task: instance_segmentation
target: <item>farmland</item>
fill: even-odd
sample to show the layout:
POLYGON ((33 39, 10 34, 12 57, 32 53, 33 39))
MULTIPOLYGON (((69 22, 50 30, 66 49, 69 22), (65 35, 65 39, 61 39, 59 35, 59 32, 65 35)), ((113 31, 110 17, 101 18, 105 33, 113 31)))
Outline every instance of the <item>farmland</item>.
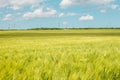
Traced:
POLYGON ((120 80, 120 29, 85 29, 81 30, 26 30, 0 31, 0 80, 120 80))

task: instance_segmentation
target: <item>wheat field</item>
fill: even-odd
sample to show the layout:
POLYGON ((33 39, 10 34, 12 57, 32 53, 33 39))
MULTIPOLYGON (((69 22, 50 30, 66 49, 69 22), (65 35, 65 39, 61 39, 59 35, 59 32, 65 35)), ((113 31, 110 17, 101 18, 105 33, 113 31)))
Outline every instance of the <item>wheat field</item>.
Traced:
POLYGON ((120 29, 84 29, 82 30, 26 30, 6 31, 0 31, 0 80, 120 80, 120 29))

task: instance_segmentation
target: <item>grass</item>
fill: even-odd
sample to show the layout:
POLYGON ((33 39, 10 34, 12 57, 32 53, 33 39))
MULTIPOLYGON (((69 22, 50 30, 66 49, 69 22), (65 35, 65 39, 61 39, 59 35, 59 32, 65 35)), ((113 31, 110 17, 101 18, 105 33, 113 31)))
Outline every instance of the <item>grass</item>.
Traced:
POLYGON ((120 29, 93 29, 87 30, 34 30, 14 31, 0 31, 0 80, 120 80, 120 29))

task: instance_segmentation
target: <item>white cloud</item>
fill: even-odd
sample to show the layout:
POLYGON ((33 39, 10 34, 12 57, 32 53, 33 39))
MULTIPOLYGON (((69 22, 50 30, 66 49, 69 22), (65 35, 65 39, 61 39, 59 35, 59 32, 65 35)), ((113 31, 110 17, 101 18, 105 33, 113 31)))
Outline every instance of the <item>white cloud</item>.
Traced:
POLYGON ((12 14, 7 14, 2 20, 4 21, 11 20, 13 16, 12 14))
POLYGON ((66 16, 65 15, 64 13, 61 13, 57 16, 62 17, 66 16))
POLYGON ((102 13, 106 13, 107 11, 107 9, 118 10, 119 10, 119 5, 115 4, 107 4, 109 5, 104 6, 106 5, 101 6, 100 12, 102 13))
POLYGON ((68 15, 68 17, 72 16, 76 16, 79 15, 79 14, 71 12, 67 12, 69 13, 59 13, 58 17, 67 17, 68 15))
POLYGON ((101 9, 100 12, 102 13, 106 13, 106 9, 101 9))
POLYGON ((86 16, 82 16, 78 19, 81 21, 92 20, 94 20, 94 17, 90 15, 84 15, 86 16))
POLYGON ((76 13, 67 13, 67 16, 75 16, 79 14, 76 13))
POLYGON ((91 4, 96 5, 108 4, 116 0, 62 0, 60 4, 61 7, 65 7, 76 6, 89 5, 93 5, 91 4))
POLYGON ((23 18, 27 19, 31 18, 42 17, 52 17, 56 16, 57 12, 56 10, 50 8, 46 8, 44 11, 43 8, 39 8, 37 9, 36 10, 32 12, 28 12, 24 13, 23 18))
POLYGON ((116 9, 120 6, 118 5, 113 4, 109 6, 111 7, 111 9, 115 10, 116 9))
POLYGON ((20 6, 13 6, 11 7, 13 10, 17 10, 21 8, 20 6))
POLYGON ((8 5, 8 0, 0 0, 0 7, 4 7, 8 5))
POLYGON ((62 2, 60 4, 61 7, 68 7, 72 5, 76 5, 72 3, 74 1, 68 0, 62 0, 62 2))
POLYGON ((19 9, 25 6, 32 6, 30 7, 38 5, 40 3, 44 1, 42 0, 0 0, 0 7, 10 7, 15 10, 19 9))
POLYGON ((64 21, 63 24, 64 25, 68 25, 68 22, 64 21))

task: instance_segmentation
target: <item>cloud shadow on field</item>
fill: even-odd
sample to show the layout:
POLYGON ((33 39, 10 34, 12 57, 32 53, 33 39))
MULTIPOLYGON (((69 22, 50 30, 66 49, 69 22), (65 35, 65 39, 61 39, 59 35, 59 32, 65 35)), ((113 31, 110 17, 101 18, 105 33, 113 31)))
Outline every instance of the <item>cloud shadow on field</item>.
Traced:
POLYGON ((6 38, 4 37, 8 38, 9 36, 9 38, 14 37, 45 37, 49 36, 47 37, 54 36, 94 36, 92 37, 96 36, 94 37, 99 36, 120 36, 120 33, 37 33, 33 32, 35 33, 29 33, 31 32, 27 33, 23 32, 25 33, 8 33, 0 34, 0 38, 6 38))

